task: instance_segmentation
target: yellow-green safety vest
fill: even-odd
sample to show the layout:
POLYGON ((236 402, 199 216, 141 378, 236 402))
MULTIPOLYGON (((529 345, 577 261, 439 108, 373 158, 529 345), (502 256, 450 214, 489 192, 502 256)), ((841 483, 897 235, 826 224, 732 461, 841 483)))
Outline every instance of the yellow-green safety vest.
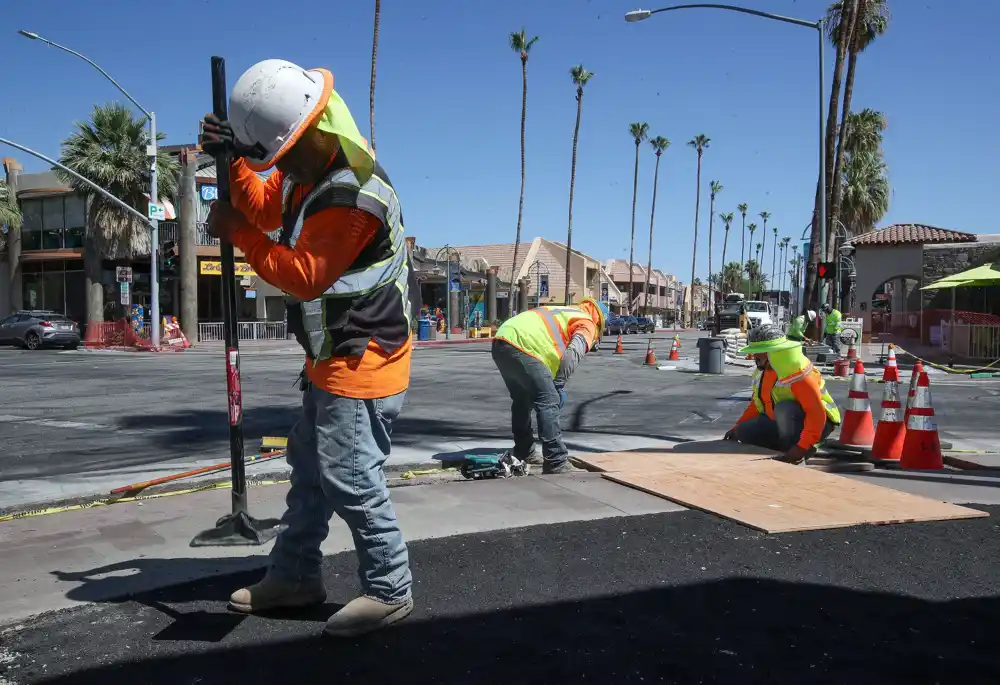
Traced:
POLYGON ((827 315, 825 325, 825 333, 828 335, 836 335, 840 333, 842 329, 841 325, 842 315, 839 310, 834 309, 827 315))
MULTIPOLYGON (((784 378, 779 378, 775 383, 771 391, 772 405, 776 405, 780 402, 793 401, 797 402, 791 386, 800 381, 814 374, 818 381, 825 411, 829 420, 838 425, 841 423, 841 415, 835 402, 826 389, 825 384, 819 371, 803 356, 801 360, 806 363, 800 365, 800 370, 784 378)), ((766 415, 766 410, 760 395, 762 373, 758 368, 753 375, 753 401, 760 415, 766 415)))
POLYGON ((567 332, 574 321, 581 319, 593 320, 581 307, 567 306, 542 306, 519 314, 503 323, 497 330, 495 337, 505 341, 542 362, 551 371, 553 378, 556 376, 569 341, 567 332))

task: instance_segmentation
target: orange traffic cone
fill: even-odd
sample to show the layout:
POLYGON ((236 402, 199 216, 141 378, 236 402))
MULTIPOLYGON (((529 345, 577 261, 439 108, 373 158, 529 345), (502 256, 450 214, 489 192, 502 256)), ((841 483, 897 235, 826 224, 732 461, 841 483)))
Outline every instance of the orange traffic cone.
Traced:
POLYGON ((678 336, 675 335, 668 358, 669 361, 679 361, 679 354, 680 344, 678 336))
POLYGON ((653 348, 653 340, 650 336, 648 343, 646 355, 644 365, 649 365, 656 366, 657 362, 653 348))
POLYGON ((848 406, 841 429, 840 442, 851 446, 872 447, 874 439, 874 427, 864 367, 862 361, 856 360, 848 397, 848 406))
POLYGON ((849 345, 847 354, 846 359, 850 362, 857 359, 857 351, 853 339, 849 345))
POLYGON ((900 463, 900 467, 915 469, 943 469, 943 457, 932 405, 928 374, 922 370, 919 376, 912 406, 910 409, 900 463))
POLYGON ((901 457, 906 430, 906 424, 903 416, 904 412, 899 397, 899 376, 892 347, 890 345, 890 356, 884 368, 883 383, 884 382, 881 415, 876 428, 872 449, 872 458, 876 460, 887 460, 898 461, 901 457))
MULTIPOLYGON (((887 371, 890 367, 897 368, 897 361, 894 348, 894 345, 890 343, 888 347, 888 354, 886 360, 884 364, 884 370, 887 371)), ((898 373, 897 375, 897 383, 898 381, 898 373)))
POLYGON ((917 360, 914 365, 911 375, 910 383, 908 388, 908 392, 904 418, 904 424, 908 421, 916 389, 919 376, 924 371, 921 360, 917 360))
POLYGON ((624 352, 621 333, 617 338, 617 342, 616 347, 613 354, 624 354, 624 352))

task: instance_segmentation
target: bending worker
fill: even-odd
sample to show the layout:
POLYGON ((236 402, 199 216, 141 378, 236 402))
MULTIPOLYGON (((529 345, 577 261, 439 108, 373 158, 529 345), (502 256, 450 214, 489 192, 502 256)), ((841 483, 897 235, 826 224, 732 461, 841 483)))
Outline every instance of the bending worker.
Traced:
POLYGON ((840 337, 842 332, 842 315, 839 310, 832 308, 830 304, 824 304, 822 308, 824 315, 824 343, 830 347, 839 357, 842 345, 840 337))
POLYGON ((841 422, 839 410, 826 389, 821 374, 802 353, 801 344, 787 339, 776 326, 768 324, 751 329, 748 338, 748 346, 740 350, 739 354, 753 354, 757 369, 754 375, 752 399, 735 427, 726 433, 724 438, 782 452, 779 460, 794 464, 800 463, 815 452, 815 446, 829 435, 841 422))
POLYGON ((287 458, 292 470, 283 528, 271 552, 268 571, 260 582, 232 593, 229 608, 245 613, 324 603, 326 594, 321 575, 321 544, 328 534, 330 517, 335 513, 349 526, 355 543, 363 594, 330 616, 323 633, 330 636, 353 636, 392 624, 412 612, 410 564, 382 468, 390 452, 390 426, 401 410, 410 375, 411 347, 410 320, 416 315, 409 292, 412 270, 405 247, 400 206, 389 178, 377 163, 326 69, 305 70, 289 62, 271 59, 252 66, 235 84, 229 101, 229 122, 206 116, 201 146, 207 153, 233 152, 230 170, 232 203, 215 202, 208 217, 211 235, 232 241, 260 277, 286 293, 288 327, 305 352, 302 412, 288 439, 287 458), (277 170, 263 181, 256 174, 275 166, 277 170), (281 228, 277 243, 264 233, 281 228))
POLYGON ((800 343, 813 341, 806 336, 807 327, 814 325, 817 317, 815 310, 806 310, 799 316, 794 318, 789 324, 786 331, 786 338, 800 343))
POLYGON ((513 456, 534 465, 542 464, 543 474, 558 474, 577 471, 568 461, 568 451, 561 438, 560 411, 565 402, 565 384, 583 358, 601 336, 610 311, 605 304, 586 297, 578 306, 543 306, 522 313, 509 319, 498 328, 492 347, 492 357, 508 389, 512 401, 511 424, 515 442, 513 456), (537 419, 539 437, 542 443, 542 459, 538 457, 535 448, 531 417, 533 409, 537 419))

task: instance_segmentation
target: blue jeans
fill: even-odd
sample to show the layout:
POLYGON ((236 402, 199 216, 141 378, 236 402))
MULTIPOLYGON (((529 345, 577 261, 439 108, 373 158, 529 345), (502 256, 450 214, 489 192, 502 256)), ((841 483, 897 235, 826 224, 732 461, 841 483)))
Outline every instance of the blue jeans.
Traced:
POLYGON ((320 579, 322 556, 320 545, 329 534, 329 520, 335 512, 350 527, 359 561, 359 575, 364 594, 389 603, 404 601, 410 595, 412 582, 407 549, 397 521, 383 468, 390 452, 391 425, 403 406, 405 392, 382 399, 362 400, 336 396, 317 388, 309 383, 303 393, 303 411, 288 438, 287 460, 291 468, 291 486, 286 498, 287 509, 281 521, 288 526, 278 537, 271 553, 271 573, 289 582, 320 579))
MULTIPOLYGON (((739 442, 755 445, 767 449, 784 452, 799 442, 805 421, 805 412, 796 401, 784 401, 774 405, 774 421, 763 413, 736 426, 736 437, 739 442)), ((824 440, 836 427, 828 418, 822 436, 824 440)))
POLYGON ((842 342, 840 338, 840 334, 826 333, 824 339, 824 343, 832 349, 837 356, 841 356, 842 348, 842 342))
POLYGON ((512 401, 511 410, 511 426, 515 441, 514 456, 524 460, 533 451, 534 443, 531 415, 533 409, 537 420, 539 437, 542 443, 544 463, 547 469, 558 467, 568 460, 568 451, 562 440, 559 422, 560 416, 560 395, 555 386, 551 371, 540 361, 502 340, 495 340, 492 345, 492 357, 507 387, 512 401))

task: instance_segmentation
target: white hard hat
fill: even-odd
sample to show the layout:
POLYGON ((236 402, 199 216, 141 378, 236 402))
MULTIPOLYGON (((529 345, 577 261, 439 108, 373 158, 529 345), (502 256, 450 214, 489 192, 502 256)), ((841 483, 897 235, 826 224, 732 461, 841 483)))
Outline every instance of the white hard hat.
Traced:
POLYGON ((306 70, 286 60, 268 59, 253 65, 239 79, 233 88, 229 103, 229 120, 236 138, 244 145, 257 148, 257 152, 246 156, 247 163, 254 171, 263 171, 273 166, 297 142, 303 131, 309 128, 324 111, 333 88, 333 75, 325 69, 306 70))

